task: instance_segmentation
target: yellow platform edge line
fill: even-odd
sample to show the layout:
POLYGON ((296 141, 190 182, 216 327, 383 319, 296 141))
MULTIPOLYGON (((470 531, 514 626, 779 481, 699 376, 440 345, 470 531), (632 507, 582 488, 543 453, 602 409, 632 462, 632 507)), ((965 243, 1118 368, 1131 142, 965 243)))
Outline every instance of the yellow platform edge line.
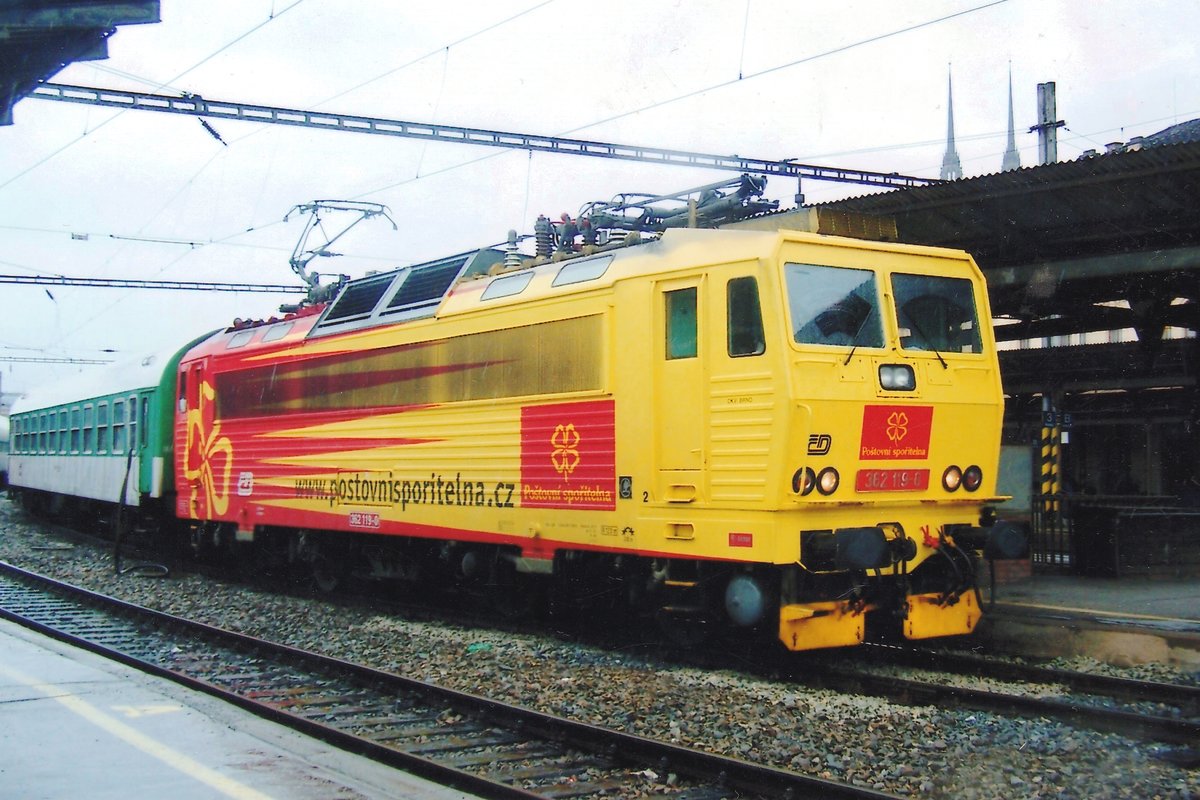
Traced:
POLYGON ((35 691, 60 704, 73 713, 97 726, 130 745, 193 779, 205 784, 224 796, 240 800, 273 800, 272 796, 260 792, 214 770, 161 743, 107 714, 79 697, 68 689, 40 681, 13 668, 0 665, 0 674, 35 691))
POLYGON ((1042 603, 1037 603, 1013 601, 997 601, 993 604, 997 607, 1006 606, 1087 614, 1118 618, 1140 619, 1152 621, 1190 623, 1200 623, 1200 619, 1171 617, 1110 610, 1051 605, 1042 603))

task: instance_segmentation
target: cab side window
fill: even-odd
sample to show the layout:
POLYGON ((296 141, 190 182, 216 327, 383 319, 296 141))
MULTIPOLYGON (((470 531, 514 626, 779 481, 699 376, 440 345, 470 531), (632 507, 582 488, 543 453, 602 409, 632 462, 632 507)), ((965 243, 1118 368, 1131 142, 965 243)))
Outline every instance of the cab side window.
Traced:
POLYGON ((693 358, 697 356, 697 290, 695 286, 666 293, 666 358, 671 359, 693 358))
POLYGON ((760 355, 765 352, 765 339, 756 278, 752 277, 744 277, 731 280, 727 286, 727 343, 729 357, 760 355))

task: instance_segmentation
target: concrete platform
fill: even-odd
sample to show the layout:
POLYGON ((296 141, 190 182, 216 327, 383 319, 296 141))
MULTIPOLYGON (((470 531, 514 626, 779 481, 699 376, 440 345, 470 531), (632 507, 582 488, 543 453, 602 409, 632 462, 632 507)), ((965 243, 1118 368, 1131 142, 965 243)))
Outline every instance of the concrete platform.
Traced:
POLYGON ((131 797, 168 797, 174 800, 208 800, 212 798, 314 800, 369 800, 400 797, 409 800, 464 800, 470 797, 356 756, 349 755, 212 698, 63 644, 0 619, 0 702, 4 723, 0 728, 0 796, 26 799, 80 797, 96 800, 127 800, 131 797))
POLYGON ((1084 655, 1121 666, 1158 662, 1191 671, 1200 669, 1200 579, 1152 579, 1133 577, 1117 579, 1036 574, 1023 580, 997 585, 992 605, 985 590, 984 602, 985 619, 977 633, 995 647, 1018 654, 1043 657, 1084 655))

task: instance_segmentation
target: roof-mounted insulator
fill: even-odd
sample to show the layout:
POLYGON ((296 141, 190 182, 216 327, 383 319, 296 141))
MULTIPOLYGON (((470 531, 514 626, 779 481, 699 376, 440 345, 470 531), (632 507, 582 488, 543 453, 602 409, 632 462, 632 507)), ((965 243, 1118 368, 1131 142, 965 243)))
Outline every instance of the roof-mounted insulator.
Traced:
POLYGON ((535 255, 540 258, 549 258, 552 254, 554 247, 554 240, 552 224, 548 217, 541 215, 536 220, 534 229, 535 243, 535 255))
POLYGON ((518 250, 518 235, 516 231, 509 229, 507 239, 507 245, 503 263, 505 270, 514 269, 520 267, 523 259, 522 255, 518 250))

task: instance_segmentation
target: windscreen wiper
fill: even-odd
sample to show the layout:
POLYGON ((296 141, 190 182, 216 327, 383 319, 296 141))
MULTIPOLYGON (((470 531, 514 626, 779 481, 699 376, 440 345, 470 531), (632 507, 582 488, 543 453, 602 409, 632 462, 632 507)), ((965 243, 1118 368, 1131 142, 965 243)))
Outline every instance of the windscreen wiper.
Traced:
POLYGON ((859 325, 852 340, 852 346, 842 366, 848 365, 860 344, 860 338, 866 324, 870 318, 869 312, 859 325))
POLYGON ((931 339, 926 335, 914 318, 910 318, 908 321, 920 336, 925 343, 929 345, 930 351, 934 353, 944 369, 948 369, 948 365, 936 347, 933 347, 931 339))

